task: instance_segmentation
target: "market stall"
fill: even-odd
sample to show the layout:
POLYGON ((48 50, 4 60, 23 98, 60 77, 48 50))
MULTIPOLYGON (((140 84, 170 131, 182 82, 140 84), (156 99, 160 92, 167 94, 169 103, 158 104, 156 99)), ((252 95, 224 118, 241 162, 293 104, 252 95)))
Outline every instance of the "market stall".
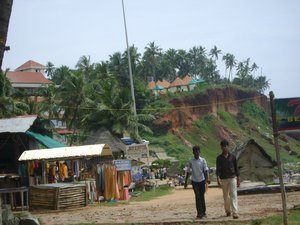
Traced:
POLYGON ((19 159, 22 162, 26 162, 28 172, 30 173, 29 180, 29 208, 35 208, 60 209, 73 207, 87 205, 88 200, 92 195, 96 196, 95 192, 93 188, 95 181, 96 166, 105 162, 112 163, 112 152, 109 146, 105 144, 99 144, 97 145, 91 145, 45 149, 32 150, 23 152, 19 159))

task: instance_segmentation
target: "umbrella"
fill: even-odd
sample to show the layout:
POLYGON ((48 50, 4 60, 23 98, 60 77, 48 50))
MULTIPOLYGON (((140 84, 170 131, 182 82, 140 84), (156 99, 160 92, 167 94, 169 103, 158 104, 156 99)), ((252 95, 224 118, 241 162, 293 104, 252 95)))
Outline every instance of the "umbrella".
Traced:
POLYGON ((159 86, 161 85, 156 85, 153 90, 163 90, 165 88, 161 86, 159 86))

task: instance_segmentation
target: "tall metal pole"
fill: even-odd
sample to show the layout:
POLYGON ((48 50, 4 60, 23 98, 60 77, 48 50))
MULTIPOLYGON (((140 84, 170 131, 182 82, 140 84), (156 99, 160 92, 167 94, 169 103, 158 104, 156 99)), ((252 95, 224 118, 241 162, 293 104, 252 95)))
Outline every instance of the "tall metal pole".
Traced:
POLYGON ((269 94, 270 98, 270 102, 272 118, 273 132, 273 136, 275 144, 276 155, 277 161, 278 170, 279 174, 279 178, 281 190, 282 203, 283 211, 283 219, 284 225, 288 225, 288 219, 286 201, 286 193, 283 181, 282 165, 281 160, 280 154, 279 150, 278 137, 279 136, 277 126, 275 109, 274 104, 274 93, 271 91, 269 94))
POLYGON ((135 117, 136 117, 136 108, 135 97, 134 90, 133 79, 132 72, 131 59, 129 49, 128 39, 126 23, 125 13, 124 6, 124 0, 122 0, 123 17, 124 21, 125 33, 126 38, 127 52, 128 59, 129 71, 130 80, 131 92, 133 105, 132 106, 132 110, 135 117))

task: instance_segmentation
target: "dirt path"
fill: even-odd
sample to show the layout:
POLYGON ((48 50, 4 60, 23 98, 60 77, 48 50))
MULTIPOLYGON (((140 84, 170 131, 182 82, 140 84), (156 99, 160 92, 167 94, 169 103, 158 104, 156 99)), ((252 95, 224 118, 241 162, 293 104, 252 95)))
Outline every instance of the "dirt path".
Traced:
MULTIPOLYGON (((168 222, 169 224, 177 222, 191 222, 195 221, 196 212, 195 205, 194 194, 191 188, 185 189, 179 187, 174 190, 172 194, 149 201, 145 202, 134 202, 132 201, 128 204, 114 206, 110 207, 99 204, 91 205, 83 208, 79 208, 72 210, 64 211, 30 212, 36 217, 41 219, 45 225, 69 224, 88 223, 117 223, 121 224, 126 223, 159 223, 168 222)), ((281 198, 281 193, 276 194, 267 194, 247 195, 239 196, 239 204, 240 216, 239 220, 245 220, 263 217, 279 211, 282 207, 281 198)), ((224 221, 233 219, 224 216, 222 193, 220 188, 210 188, 206 194, 207 216, 204 221, 224 221)), ((287 207, 291 208, 295 205, 300 204, 300 192, 291 192, 287 194, 287 207)))

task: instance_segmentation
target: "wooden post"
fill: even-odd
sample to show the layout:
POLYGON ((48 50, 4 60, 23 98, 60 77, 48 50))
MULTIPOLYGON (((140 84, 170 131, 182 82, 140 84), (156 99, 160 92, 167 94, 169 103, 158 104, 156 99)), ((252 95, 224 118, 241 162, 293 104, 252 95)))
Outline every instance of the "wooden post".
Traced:
POLYGON ((279 149, 278 138, 279 134, 277 129, 276 114, 274 104, 274 95, 272 91, 269 93, 270 99, 270 103, 272 119, 273 132, 273 136, 275 145, 276 154, 278 171, 281 190, 282 203, 283 211, 283 219, 284 225, 288 225, 287 207, 286 204, 286 193, 283 181, 282 166, 280 154, 279 149))
POLYGON ((2 197, 0 194, 0 224, 4 224, 2 222, 2 197))

